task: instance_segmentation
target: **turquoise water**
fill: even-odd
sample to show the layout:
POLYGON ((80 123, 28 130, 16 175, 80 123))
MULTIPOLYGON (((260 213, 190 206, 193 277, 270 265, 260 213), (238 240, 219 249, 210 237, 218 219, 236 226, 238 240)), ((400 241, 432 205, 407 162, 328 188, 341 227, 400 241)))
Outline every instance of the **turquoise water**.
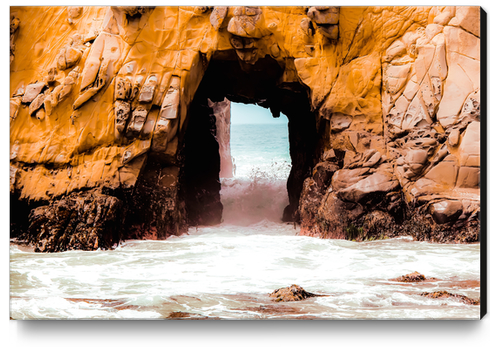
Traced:
POLYGON ((276 175, 276 178, 287 178, 290 168, 290 161, 288 131, 288 124, 280 122, 276 124, 233 124, 233 119, 232 117, 231 134, 231 148, 232 156, 235 160, 236 170, 235 177, 249 177, 253 169, 276 175))

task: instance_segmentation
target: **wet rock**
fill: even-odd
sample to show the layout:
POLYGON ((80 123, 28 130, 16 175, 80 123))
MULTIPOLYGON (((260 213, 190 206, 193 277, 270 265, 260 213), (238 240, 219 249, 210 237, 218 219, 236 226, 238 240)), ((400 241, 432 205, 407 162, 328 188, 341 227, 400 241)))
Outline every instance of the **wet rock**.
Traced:
POLYGON ((404 282, 421 282, 429 280, 437 280, 434 278, 430 277, 426 277, 422 274, 421 274, 416 271, 415 272, 405 275, 392 279, 389 280, 391 281, 404 282))
POLYGON ((278 289, 269 294, 269 297, 273 298, 277 303, 282 301, 286 302, 291 301, 299 301, 304 300, 308 298, 318 296, 318 295, 305 291, 303 288, 297 285, 293 284, 292 286, 278 289))
POLYGON ((369 241, 387 238, 390 231, 396 229, 396 221, 392 214, 396 215, 402 207, 402 203, 400 194, 391 194, 388 199, 391 202, 380 208, 384 208, 388 211, 374 210, 370 211, 363 216, 362 225, 358 230, 357 237, 352 238, 357 241, 369 241))
POLYGON ((36 252, 55 252, 71 250, 86 250, 111 249, 114 243, 120 242, 121 214, 121 201, 115 197, 102 194, 96 191, 71 194, 59 200, 53 201, 48 205, 39 207, 32 210, 29 216, 29 226, 28 231, 30 243, 34 245, 36 252))
POLYGON ((166 318, 166 319, 179 320, 215 320, 220 319, 215 317, 210 317, 194 313, 183 312, 177 311, 179 312, 173 312, 169 314, 166 318))
POLYGON ((434 292, 425 292, 421 294, 420 295, 424 297, 435 299, 441 299, 454 298, 468 305, 480 305, 480 299, 472 299, 464 295, 460 294, 453 294, 446 291, 438 291, 434 292))

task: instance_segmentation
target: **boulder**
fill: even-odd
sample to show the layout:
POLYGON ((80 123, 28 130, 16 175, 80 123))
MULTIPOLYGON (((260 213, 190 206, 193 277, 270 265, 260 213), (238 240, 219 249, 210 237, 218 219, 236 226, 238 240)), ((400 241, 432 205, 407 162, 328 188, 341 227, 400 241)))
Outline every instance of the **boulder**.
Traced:
POLYGON ((294 284, 289 287, 281 288, 274 291, 268 296, 272 298, 277 302, 281 302, 298 301, 304 300, 308 298, 318 296, 318 295, 306 291, 301 287, 294 284))
POLYGON ((356 183, 338 191, 338 195, 342 200, 355 202, 359 202, 372 196, 378 194, 385 194, 395 189, 399 186, 398 180, 392 176, 381 172, 375 172, 375 173, 357 182, 356 183))
POLYGON ((420 294, 421 296, 434 299, 443 299, 452 298, 457 299, 457 300, 469 305, 480 305, 480 299, 472 299, 464 295, 460 294, 456 294, 450 293, 446 291, 438 291, 434 292, 425 292, 420 294))
POLYGON ((441 224, 450 222, 454 222, 460 216, 463 211, 463 207, 460 201, 450 200, 445 200, 431 204, 430 211, 432 216, 436 222, 436 223, 441 224))
POLYGON ((392 279, 389 281, 406 282, 421 282, 429 280, 435 280, 435 278, 427 278, 422 274, 421 274, 416 271, 415 272, 405 275, 392 279))
POLYGON ((350 170, 342 169, 335 172, 332 178, 332 188, 335 190, 340 190, 348 187, 356 183, 364 178, 369 172, 369 168, 359 168, 350 170))

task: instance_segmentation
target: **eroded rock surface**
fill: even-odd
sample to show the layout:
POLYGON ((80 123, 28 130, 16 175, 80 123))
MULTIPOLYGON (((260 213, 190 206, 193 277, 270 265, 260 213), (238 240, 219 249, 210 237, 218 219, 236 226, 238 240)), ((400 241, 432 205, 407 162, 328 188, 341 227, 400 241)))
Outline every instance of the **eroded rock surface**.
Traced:
POLYGON ((35 252, 51 252, 73 250, 84 250, 111 249, 113 245, 118 243, 120 239, 120 232, 122 225, 120 218, 122 206, 120 200, 113 196, 108 196, 103 194, 87 193, 82 192, 65 197, 59 200, 55 200, 46 206, 41 206, 31 210, 29 217, 30 224, 28 230, 30 241, 35 247, 35 252))
MULTIPOLYGON (((408 234, 419 240, 443 242, 474 242, 479 240, 479 159, 480 135, 479 20, 477 8, 455 7, 433 8, 429 12, 426 23, 404 33, 381 51, 381 106, 384 128, 381 132, 383 139, 377 138, 378 128, 366 133, 367 126, 355 128, 356 121, 366 117, 365 113, 356 117, 354 112, 339 108, 343 103, 330 104, 331 145, 334 149, 344 151, 344 163, 323 189, 326 193, 322 196, 315 196, 314 190, 305 185, 301 199, 310 205, 300 210, 305 221, 302 234, 363 240, 376 237, 376 233, 388 236, 408 234), (311 200, 316 200, 318 216, 305 210, 316 210, 311 200), (476 24, 472 31, 464 27, 469 22, 476 24), (372 155, 373 150, 379 151, 379 155, 372 155)), ((330 94, 324 107, 329 105, 330 94)))
MULTIPOLYGON (((79 206, 68 202, 85 192, 92 200, 115 198, 123 208, 114 209, 115 219, 128 220, 119 237, 163 238, 185 232, 188 225, 221 222, 218 148, 210 137, 202 147, 190 135, 197 124, 204 124, 210 136, 216 127, 208 102, 217 103, 225 100, 257 104, 270 110, 274 117, 283 112, 289 119, 292 168, 288 183, 289 204, 284 213, 284 220, 300 222, 303 235, 363 240, 388 236, 411 235, 416 239, 443 242, 474 242, 479 240, 480 189, 480 7, 350 7, 320 6, 308 7, 194 6, 156 7, 129 6, 97 7, 10 7, 10 198, 25 207, 18 211, 28 220, 29 210, 36 209, 37 228, 17 231, 35 240, 43 225, 52 220, 50 212, 63 202, 73 214, 79 206), (207 165, 199 164, 197 151, 207 147, 207 165), (206 169, 204 175, 189 175, 189 168, 206 169)), ((62 250, 52 242, 52 246, 39 246, 40 251, 62 250)), ((96 248, 95 241, 83 242, 85 249, 96 248)), ((95 234, 101 241, 103 232, 97 225, 95 234)))

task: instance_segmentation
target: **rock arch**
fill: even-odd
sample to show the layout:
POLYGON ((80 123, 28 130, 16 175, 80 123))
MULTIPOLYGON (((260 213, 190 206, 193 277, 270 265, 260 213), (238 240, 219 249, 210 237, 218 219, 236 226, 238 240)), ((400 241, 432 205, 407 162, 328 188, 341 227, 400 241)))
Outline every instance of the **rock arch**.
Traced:
POLYGON ((475 7, 183 7, 43 7, 11 7, 11 36, 10 121, 11 168, 12 235, 36 244, 40 251, 74 249, 110 248, 114 242, 128 236, 161 238, 184 232, 189 221, 181 187, 187 130, 192 131, 193 114, 209 114, 204 99, 219 100, 226 96, 241 102, 256 102, 271 109, 273 115, 283 112, 290 118, 293 170, 288 185, 290 204, 285 217, 300 219, 303 234, 331 237, 367 237, 391 230, 391 235, 411 234, 420 239, 463 242, 478 239, 479 221, 479 8, 475 7), (405 230, 399 225, 410 218, 412 228, 405 230), (460 76, 465 82, 461 87, 454 83, 460 76), (225 70, 219 84, 211 76, 219 76, 225 70), (452 172, 441 179, 439 172, 452 172))

